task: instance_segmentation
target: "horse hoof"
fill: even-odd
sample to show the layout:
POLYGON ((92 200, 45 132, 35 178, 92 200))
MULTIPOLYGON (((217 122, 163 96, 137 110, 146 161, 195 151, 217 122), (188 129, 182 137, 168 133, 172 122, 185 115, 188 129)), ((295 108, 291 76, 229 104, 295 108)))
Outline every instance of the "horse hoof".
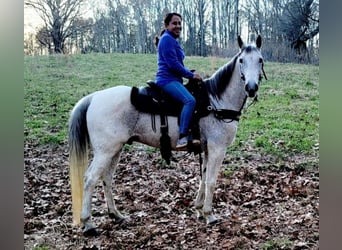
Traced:
POLYGON ((221 220, 217 218, 213 215, 209 215, 207 218, 207 224, 209 225, 213 225, 220 224, 221 222, 221 220))
POLYGON ((129 227, 133 225, 133 220, 129 217, 121 217, 123 218, 118 218, 114 221, 115 225, 117 225, 121 228, 125 228, 129 227))
POLYGON ((204 216, 203 215, 199 215, 198 217, 197 215, 197 220, 200 221, 204 221, 204 216))
POLYGON ((126 218, 124 217, 120 217, 122 218, 116 218, 114 221, 114 223, 119 225, 126 221, 126 218))
POLYGON ((222 223, 222 220, 220 219, 216 219, 216 220, 210 222, 207 224, 211 226, 214 225, 218 225, 222 223))
POLYGON ((89 228, 91 229, 83 230, 83 235, 86 237, 94 237, 99 236, 99 232, 94 228, 89 228))
POLYGON ((113 213, 109 213, 109 217, 111 218, 114 223, 114 224, 118 224, 119 225, 123 223, 124 221, 128 220, 128 218, 120 214, 118 215, 113 213))

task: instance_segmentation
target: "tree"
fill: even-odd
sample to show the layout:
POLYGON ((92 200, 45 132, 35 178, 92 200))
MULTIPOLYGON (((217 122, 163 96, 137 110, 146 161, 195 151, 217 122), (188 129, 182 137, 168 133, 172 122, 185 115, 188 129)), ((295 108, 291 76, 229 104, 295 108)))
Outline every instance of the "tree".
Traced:
POLYGON ((24 51, 25 55, 34 55, 36 51, 35 34, 33 33, 26 33, 24 37, 24 51))
MULTIPOLYGON (((236 37, 240 34, 250 41, 254 41, 256 35, 261 33, 264 43, 263 50, 265 59, 286 62, 318 62, 319 7, 319 0, 181 0, 110 0, 92 1, 93 5, 90 10, 84 3, 88 0, 24 0, 26 5, 34 8, 45 23, 39 34, 40 45, 51 49, 51 53, 67 53, 74 51, 85 53, 93 51, 107 53, 117 52, 128 53, 155 53, 156 49, 153 43, 155 37, 163 26, 163 18, 167 12, 179 12, 184 18, 182 34, 179 40, 187 55, 193 55, 206 56, 210 54, 230 57, 236 53, 236 37), (85 16, 81 13, 80 9, 92 12, 92 19, 85 16)), ((26 43, 26 47, 28 52, 30 44, 26 43)))
POLYGON ((197 14, 199 21, 198 43, 198 47, 197 54, 201 56, 207 56, 206 40, 205 38, 207 25, 208 23, 205 19, 206 12, 207 8, 207 2, 204 0, 197 0, 196 4, 197 14))
POLYGON ((41 49, 45 47, 45 48, 49 49, 48 50, 50 54, 52 49, 51 47, 52 43, 52 38, 49 31, 46 27, 42 27, 44 28, 39 29, 36 35, 36 41, 38 42, 39 46, 41 49))
POLYGON ((194 8, 192 7, 196 5, 195 4, 194 0, 190 0, 186 1, 182 1, 181 3, 182 5, 182 9, 183 19, 186 20, 183 24, 183 30, 185 30, 184 23, 186 23, 187 30, 187 34, 182 38, 183 40, 185 36, 187 39, 185 43, 185 50, 188 55, 196 55, 196 43, 197 39, 196 35, 197 31, 196 18, 197 17, 194 13, 194 8))
POLYGON ((75 24, 79 19, 81 15, 81 8, 85 1, 86 0, 25 0, 25 5, 34 8, 43 21, 46 29, 50 34, 53 42, 54 48, 54 53, 64 53, 66 39, 72 35, 74 31, 73 28, 77 27, 75 24))
POLYGON ((318 5, 314 0, 294 0, 289 3, 283 11, 283 15, 280 19, 280 23, 281 29, 290 45, 296 52, 297 55, 300 60, 308 56, 306 42, 316 36, 319 32, 318 5))

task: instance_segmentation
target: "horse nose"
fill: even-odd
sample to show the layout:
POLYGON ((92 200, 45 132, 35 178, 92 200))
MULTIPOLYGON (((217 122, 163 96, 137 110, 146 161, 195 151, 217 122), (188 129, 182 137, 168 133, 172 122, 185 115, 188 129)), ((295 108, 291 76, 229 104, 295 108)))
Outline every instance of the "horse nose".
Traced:
POLYGON ((245 87, 245 91, 247 92, 249 97, 253 97, 255 96, 257 91, 258 91, 258 84, 249 82, 247 83, 246 83, 245 87))

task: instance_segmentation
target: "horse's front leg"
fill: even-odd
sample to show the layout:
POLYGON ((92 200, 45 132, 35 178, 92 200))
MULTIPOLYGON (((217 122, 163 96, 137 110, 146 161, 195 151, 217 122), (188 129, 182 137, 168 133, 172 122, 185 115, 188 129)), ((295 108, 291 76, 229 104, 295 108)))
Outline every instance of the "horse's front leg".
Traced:
POLYGON ((226 149, 225 145, 218 145, 213 142, 208 142, 208 158, 207 167, 205 191, 205 196, 203 208, 203 214, 206 220, 207 224, 213 224, 219 221, 215 216, 212 211, 212 206, 213 196, 215 189, 216 184, 219 171, 224 158, 226 149))
POLYGON ((195 202, 195 208, 197 212, 197 218, 200 220, 204 219, 203 210, 202 210, 204 202, 205 196, 205 192, 206 176, 206 172, 208 159, 208 155, 207 151, 205 151, 204 156, 202 168, 202 175, 196 197, 195 202))

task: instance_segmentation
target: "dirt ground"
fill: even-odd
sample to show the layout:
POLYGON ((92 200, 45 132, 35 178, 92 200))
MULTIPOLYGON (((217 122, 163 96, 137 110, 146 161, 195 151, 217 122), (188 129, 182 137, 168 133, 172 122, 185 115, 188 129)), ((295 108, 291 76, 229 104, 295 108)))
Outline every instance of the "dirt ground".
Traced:
POLYGON ((193 204, 199 182, 199 165, 198 158, 193 156, 184 156, 184 153, 173 153, 181 160, 168 166, 161 164, 159 151, 145 150, 139 144, 132 150, 123 152, 115 178, 114 198, 117 206, 122 213, 130 217, 130 223, 114 224, 108 216, 101 183, 97 187, 92 200, 92 218, 99 230, 100 235, 96 237, 83 237, 81 228, 72 225, 71 203, 67 146, 54 146, 38 147, 25 143, 24 196, 24 249, 31 249, 318 249, 319 235, 319 181, 318 158, 301 156, 294 156, 284 163, 275 162, 272 157, 262 156, 252 151, 248 158, 231 159, 228 154, 223 164, 217 183, 213 204, 215 214, 221 219, 221 223, 209 227, 202 221, 197 220, 193 204))

